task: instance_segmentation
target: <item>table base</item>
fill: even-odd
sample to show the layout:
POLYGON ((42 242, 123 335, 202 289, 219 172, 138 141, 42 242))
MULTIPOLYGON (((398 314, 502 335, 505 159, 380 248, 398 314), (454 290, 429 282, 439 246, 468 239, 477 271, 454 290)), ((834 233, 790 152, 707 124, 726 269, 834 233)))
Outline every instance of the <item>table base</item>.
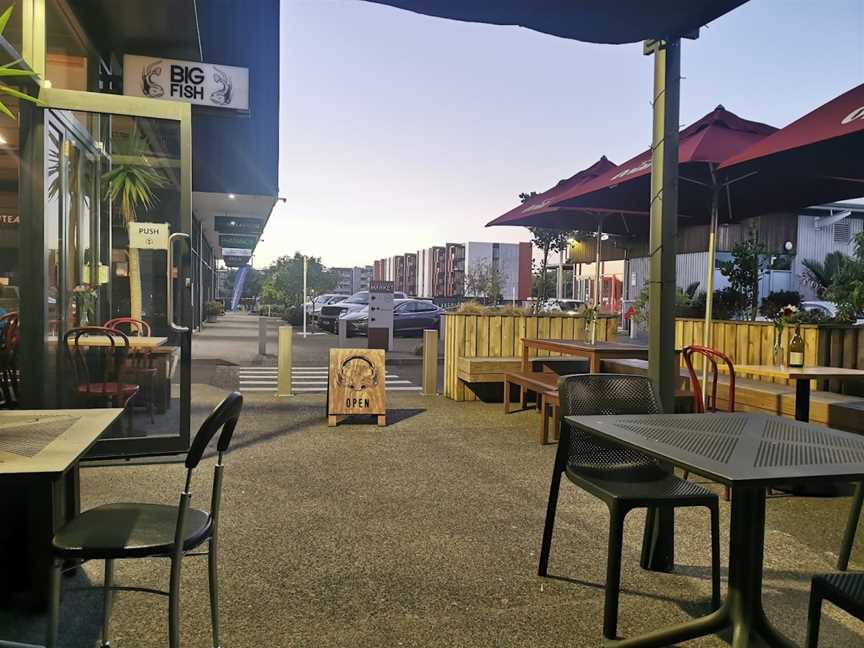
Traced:
POLYGON ((698 619, 636 637, 619 640, 606 639, 604 645, 617 648, 658 648, 718 632, 727 628, 732 630, 732 648, 747 648, 753 644, 757 637, 770 647, 791 648, 795 646, 773 629, 765 614, 762 604, 765 510, 765 489, 760 488, 738 487, 732 489, 729 572, 727 597, 720 609, 698 619))

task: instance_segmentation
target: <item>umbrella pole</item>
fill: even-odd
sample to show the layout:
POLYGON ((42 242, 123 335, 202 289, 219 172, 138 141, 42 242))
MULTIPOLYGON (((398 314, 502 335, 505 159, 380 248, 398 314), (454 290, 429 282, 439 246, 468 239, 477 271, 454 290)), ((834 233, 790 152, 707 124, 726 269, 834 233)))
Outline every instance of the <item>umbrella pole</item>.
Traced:
MULTIPOLYGON (((711 218, 708 245, 706 279, 706 300, 704 316, 703 346, 711 348, 713 333, 713 303, 714 281, 716 258, 716 240, 718 228, 719 197, 721 188, 716 179, 714 170, 712 167, 712 176, 713 182, 712 187, 711 218)), ((707 386, 708 374, 708 363, 703 360, 703 366, 702 379, 704 403, 707 407, 709 399, 707 386)))
MULTIPOLYGON (((675 390, 678 374, 676 363, 674 308, 675 304, 678 200, 680 54, 680 40, 676 38, 665 42, 654 54, 654 85, 650 219, 649 348, 649 375, 658 387, 665 412, 674 412, 675 390)), ((663 507, 647 517, 641 561, 642 568, 658 571, 671 571, 674 567, 674 514, 671 508, 663 507)))
POLYGON ((594 281, 594 316, 592 320, 591 331, 591 343, 596 344, 597 322, 599 313, 600 299, 600 271, 601 249, 602 225, 602 215, 598 219, 595 243, 595 258, 594 281))

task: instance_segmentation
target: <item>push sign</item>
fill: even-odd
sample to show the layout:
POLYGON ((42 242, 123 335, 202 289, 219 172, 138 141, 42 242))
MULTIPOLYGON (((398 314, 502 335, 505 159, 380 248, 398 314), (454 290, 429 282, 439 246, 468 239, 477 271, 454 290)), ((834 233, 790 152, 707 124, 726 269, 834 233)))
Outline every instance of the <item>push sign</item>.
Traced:
POLYGON ((123 55, 124 94, 129 95, 180 101, 201 105, 242 110, 249 110, 249 72, 246 68, 161 58, 123 55))
POLYGON ((129 248, 148 249, 167 249, 170 232, 169 223, 164 223, 129 222, 128 226, 129 242, 129 248))

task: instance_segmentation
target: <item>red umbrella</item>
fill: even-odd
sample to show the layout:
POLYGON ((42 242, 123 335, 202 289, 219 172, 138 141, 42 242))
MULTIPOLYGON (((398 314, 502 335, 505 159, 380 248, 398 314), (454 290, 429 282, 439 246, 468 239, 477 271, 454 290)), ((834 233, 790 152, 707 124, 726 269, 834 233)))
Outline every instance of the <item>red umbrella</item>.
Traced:
MULTIPOLYGON (((679 214, 691 222, 697 220, 708 221, 712 212, 712 195, 721 183, 715 171, 721 162, 775 132, 776 128, 763 123, 743 119, 721 106, 681 131, 679 137, 679 214)), ((589 182, 571 187, 559 193, 557 202, 549 207, 572 207, 642 214, 647 214, 650 208, 651 149, 649 149, 589 182)), ((647 228, 647 219, 630 219, 634 228, 647 228)), ((724 205, 718 205, 719 210, 725 209, 724 205)))
POLYGON ((864 158, 860 155, 864 144, 864 83, 823 105, 778 131, 725 160, 718 168, 727 182, 733 186, 734 208, 736 215, 750 215, 772 209, 792 209, 861 196, 864 192, 864 158))
POLYGON ((594 229, 597 220, 587 212, 552 207, 560 198, 566 192, 584 185, 617 167, 603 155, 597 162, 566 179, 559 181, 555 186, 533 197, 502 215, 487 223, 487 227, 505 225, 539 227, 554 229, 594 229))
POLYGON ((367 0, 428 15, 470 22, 520 26, 556 36, 588 42, 617 44, 660 38, 685 37, 709 22, 743 4, 746 0, 620 0, 613 2, 603 0, 367 0))

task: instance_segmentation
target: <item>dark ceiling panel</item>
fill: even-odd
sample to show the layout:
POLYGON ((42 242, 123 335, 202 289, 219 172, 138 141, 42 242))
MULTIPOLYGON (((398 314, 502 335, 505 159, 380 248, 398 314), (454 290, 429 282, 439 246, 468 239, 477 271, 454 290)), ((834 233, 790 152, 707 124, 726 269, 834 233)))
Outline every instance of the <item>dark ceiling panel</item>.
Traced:
POLYGON ((194 0, 67 0, 69 5, 78 17, 87 33, 101 53, 128 53, 200 61, 201 57, 199 31, 194 0))

